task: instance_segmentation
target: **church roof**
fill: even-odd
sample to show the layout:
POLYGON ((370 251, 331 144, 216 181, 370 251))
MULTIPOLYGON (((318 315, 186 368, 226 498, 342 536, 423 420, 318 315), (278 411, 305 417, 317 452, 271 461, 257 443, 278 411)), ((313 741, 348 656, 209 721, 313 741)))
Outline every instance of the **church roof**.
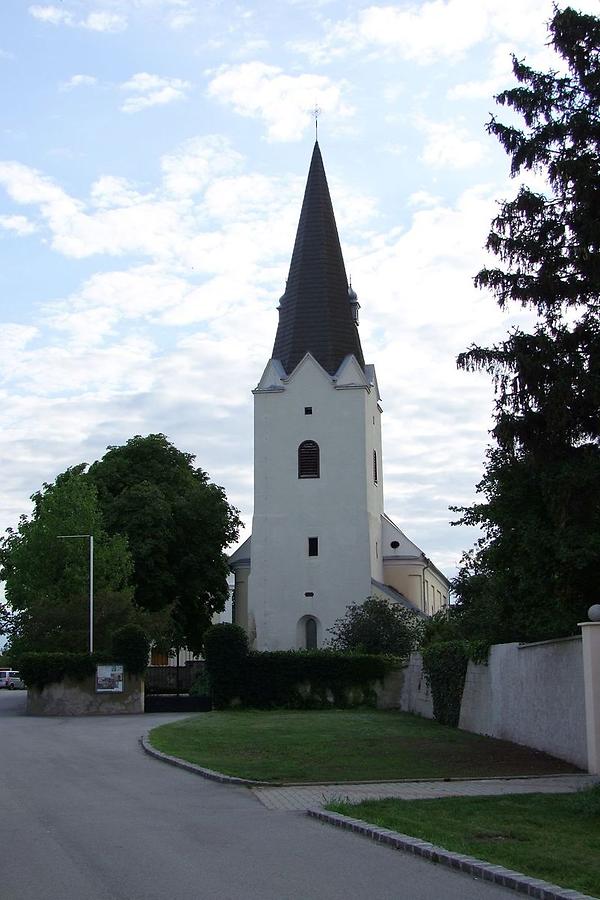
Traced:
POLYGON ((364 370, 364 361, 357 327, 353 318, 349 288, 331 200, 319 145, 315 141, 285 292, 280 301, 280 317, 272 357, 280 360, 288 376, 308 351, 330 375, 335 374, 346 355, 353 354, 364 370))

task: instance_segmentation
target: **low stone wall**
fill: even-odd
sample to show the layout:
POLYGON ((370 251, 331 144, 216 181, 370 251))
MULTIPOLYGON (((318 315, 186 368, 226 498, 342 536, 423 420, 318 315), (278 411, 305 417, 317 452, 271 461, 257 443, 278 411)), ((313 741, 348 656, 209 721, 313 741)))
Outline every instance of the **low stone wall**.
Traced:
POLYGON ((42 716, 77 716, 131 714, 144 713, 144 683, 141 678, 125 674, 123 693, 96 693, 94 676, 78 682, 66 679, 62 682, 47 685, 41 690, 32 687, 28 691, 26 714, 42 716))
POLYGON ((587 769, 585 697, 581 637, 575 637, 524 645, 515 643, 492 646, 487 665, 469 663, 462 700, 459 728, 492 736, 538 749, 587 769))

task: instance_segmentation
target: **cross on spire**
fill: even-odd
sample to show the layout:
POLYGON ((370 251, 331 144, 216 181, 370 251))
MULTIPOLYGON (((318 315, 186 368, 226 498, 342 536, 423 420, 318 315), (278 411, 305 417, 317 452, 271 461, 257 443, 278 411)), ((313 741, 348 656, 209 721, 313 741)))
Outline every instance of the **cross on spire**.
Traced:
POLYGON ((322 111, 320 107, 316 103, 312 111, 312 114, 315 120, 315 140, 319 141, 318 140, 318 118, 322 111))

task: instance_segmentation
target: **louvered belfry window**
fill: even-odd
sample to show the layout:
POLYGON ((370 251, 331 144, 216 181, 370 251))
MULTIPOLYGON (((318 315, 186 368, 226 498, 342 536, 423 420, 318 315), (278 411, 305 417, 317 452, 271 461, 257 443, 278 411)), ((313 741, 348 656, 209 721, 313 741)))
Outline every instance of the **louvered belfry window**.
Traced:
POLYGON ((376 485, 378 482, 378 476, 377 455, 376 450, 373 450, 373 481, 376 485))
POLYGON ((320 478, 320 453, 318 444, 314 441, 308 440, 301 443, 298 448, 298 478, 320 478))

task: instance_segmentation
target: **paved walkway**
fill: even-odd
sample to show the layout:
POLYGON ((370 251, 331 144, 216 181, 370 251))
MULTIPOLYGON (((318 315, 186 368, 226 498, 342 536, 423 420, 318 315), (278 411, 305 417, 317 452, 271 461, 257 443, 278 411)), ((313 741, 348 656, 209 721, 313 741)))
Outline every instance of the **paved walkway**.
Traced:
POLYGON ((515 778, 451 781, 370 783, 356 784, 320 784, 306 786, 264 787, 252 788, 252 792, 265 807, 274 810, 293 810, 298 811, 321 806, 335 798, 357 802, 368 799, 396 798, 408 800, 437 798, 452 796, 481 796, 535 793, 568 793, 580 790, 600 781, 600 777, 581 774, 528 778, 515 778))

